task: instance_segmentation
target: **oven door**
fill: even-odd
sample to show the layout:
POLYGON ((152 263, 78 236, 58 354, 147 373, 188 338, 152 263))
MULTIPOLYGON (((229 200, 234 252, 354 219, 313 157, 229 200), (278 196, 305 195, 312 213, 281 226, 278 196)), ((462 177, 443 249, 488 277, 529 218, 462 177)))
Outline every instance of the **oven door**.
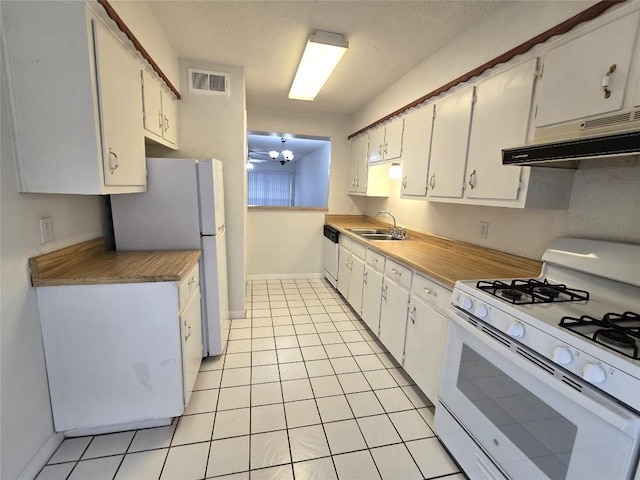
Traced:
POLYGON ((629 479, 633 477, 637 463, 639 429, 640 421, 639 416, 588 385, 576 382, 571 386, 562 381, 562 372, 558 376, 556 366, 519 345, 508 337, 474 319, 469 323, 466 315, 456 309, 451 310, 440 390, 440 400, 467 432, 508 477, 515 479, 629 479))

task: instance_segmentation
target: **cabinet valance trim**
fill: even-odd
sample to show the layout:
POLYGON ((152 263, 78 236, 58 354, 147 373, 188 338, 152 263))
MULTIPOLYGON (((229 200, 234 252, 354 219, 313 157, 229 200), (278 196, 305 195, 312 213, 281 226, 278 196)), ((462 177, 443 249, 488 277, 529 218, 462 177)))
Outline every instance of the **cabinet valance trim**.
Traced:
MULTIPOLYGON (((612 7, 620 3, 624 3, 627 0, 603 0, 574 16, 517 46, 434 90, 357 131, 347 137, 350 139, 373 128, 386 121, 411 109, 459 84, 467 81, 500 64, 506 63, 516 56, 526 53, 534 47, 545 42, 551 38, 568 32, 579 24, 595 19, 612 7)), ((107 0, 98 0, 102 2, 107 0)))
POLYGON ((136 49, 149 64, 165 83, 169 89, 173 92, 177 99, 181 99, 181 95, 168 78, 156 63, 151 56, 146 50, 110 4, 108 0, 96 0, 105 10, 108 16, 116 23, 118 27, 127 37, 132 43, 136 49))

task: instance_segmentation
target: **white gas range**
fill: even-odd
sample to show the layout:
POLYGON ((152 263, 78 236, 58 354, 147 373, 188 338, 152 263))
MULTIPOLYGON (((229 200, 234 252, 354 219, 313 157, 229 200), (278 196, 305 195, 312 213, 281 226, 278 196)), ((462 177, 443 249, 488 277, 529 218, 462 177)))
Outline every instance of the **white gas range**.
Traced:
POLYGON ((640 246, 580 239, 556 239, 545 252, 542 276, 536 279, 464 281, 456 283, 451 299, 450 320, 436 419, 436 431, 470 478, 631 479, 637 470, 640 440, 640 246))

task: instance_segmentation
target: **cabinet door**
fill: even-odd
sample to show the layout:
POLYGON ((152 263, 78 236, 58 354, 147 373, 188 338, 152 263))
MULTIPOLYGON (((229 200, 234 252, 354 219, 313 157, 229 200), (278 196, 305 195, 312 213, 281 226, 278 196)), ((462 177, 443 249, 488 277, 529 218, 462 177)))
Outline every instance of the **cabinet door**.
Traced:
POLYGON ((198 374, 202 359, 203 349, 202 336, 201 297, 199 289, 191 298, 180 316, 180 323, 182 350, 183 371, 184 393, 184 398, 185 406, 187 405, 198 374))
POLYGON ((403 137, 402 157, 403 171, 401 195, 413 196, 426 196, 427 177, 433 120, 433 105, 429 105, 409 114, 405 118, 403 137))
POLYGON ((404 349, 409 293, 387 278, 385 278, 382 293, 382 297, 380 321, 380 331, 379 338, 388 350, 399 363, 401 363, 404 349))
POLYGON ((636 11, 550 51, 545 56, 535 125, 539 127, 620 110, 622 106, 628 80, 629 70, 640 13, 636 11), (610 95, 606 96, 602 86, 603 80, 614 64, 616 69, 608 77, 608 87, 610 95))
POLYGON ((383 150, 383 156, 384 160, 389 160, 401 157, 403 149, 403 140, 404 118, 397 118, 386 125, 383 150))
POLYGON ((338 265, 338 270, 337 289, 346 300, 348 297, 350 279, 351 265, 351 255, 350 250, 340 246, 339 250, 338 265))
POLYGON ((368 160, 368 153, 369 137, 365 133, 352 139, 350 147, 351 147, 350 154, 351 166, 353 177, 350 182, 348 189, 349 192, 359 192, 364 193, 366 189, 366 184, 368 160))
MULTIPOLYGON (((640 75, 636 83, 634 97, 634 105, 635 107, 639 107, 640 105, 640 75)), ((640 52, 640 41, 638 47, 638 52, 640 52)))
POLYGON ((429 167, 428 198, 446 197, 453 198, 462 198, 467 148, 472 106, 473 88, 467 88, 451 95, 436 104, 429 167))
POLYGON ((163 120, 163 138, 174 145, 177 143, 177 100, 169 93, 162 88, 161 91, 163 120))
POLYGON ((422 300, 413 297, 409 309, 409 318, 407 324, 405 355, 403 367, 423 392, 432 402, 436 402, 438 398, 438 392, 447 325, 447 319, 422 300))
POLYGON ((369 147, 368 152, 369 162, 375 162, 382 161, 384 157, 385 127, 378 127, 369 132, 369 147))
POLYGON ((505 199, 514 200, 518 197, 522 167, 502 166, 502 149, 524 144, 526 140, 530 116, 537 61, 535 59, 488 79, 476 87, 476 99, 473 111, 466 174, 467 186, 464 193, 466 198, 505 199))
POLYGON ((162 97, 160 84, 146 71, 141 71, 142 78, 143 110, 144 114, 143 116, 144 128, 148 131, 160 137, 162 136, 163 130, 163 123, 164 121, 162 111, 162 97))
POLYGON ((142 116, 142 99, 140 93, 140 71, 137 62, 100 23, 92 21, 96 54, 96 61, 101 122, 103 161, 105 185, 146 185, 145 151, 142 116))
POLYGON ((348 301, 354 310, 360 315, 362 310, 363 286, 365 264, 363 260, 352 254, 351 259, 351 268, 349 285, 348 290, 348 301))
POLYGON ((362 302, 362 313, 361 317, 374 334, 379 335, 380 314, 381 310, 383 275, 379 272, 367 266, 365 272, 364 284, 362 302))

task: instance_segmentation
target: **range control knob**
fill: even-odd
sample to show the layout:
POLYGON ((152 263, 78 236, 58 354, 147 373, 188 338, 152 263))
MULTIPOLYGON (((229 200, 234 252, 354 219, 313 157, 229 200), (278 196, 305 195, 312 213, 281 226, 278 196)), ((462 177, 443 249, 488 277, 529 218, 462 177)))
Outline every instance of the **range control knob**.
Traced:
POLYGON ((524 326, 519 322, 512 322, 509 326, 507 330, 507 334, 515 338, 521 338, 524 334, 524 326))
POLYGON ((560 365, 568 365, 573 361, 573 357, 570 351, 567 347, 558 346, 554 349, 552 359, 554 362, 560 365))
POLYGON ((475 312, 475 316, 482 319, 486 318, 488 314, 488 310, 486 306, 482 304, 481 304, 476 307, 475 312))
POLYGON ((466 297, 462 297, 460 304, 461 308, 468 311, 470 310, 473 304, 471 298, 464 296, 466 297))
POLYGON ((606 374, 604 369, 600 365, 592 363, 587 363, 583 368, 582 373, 582 377, 589 382, 595 384, 603 383, 606 378, 606 374))

